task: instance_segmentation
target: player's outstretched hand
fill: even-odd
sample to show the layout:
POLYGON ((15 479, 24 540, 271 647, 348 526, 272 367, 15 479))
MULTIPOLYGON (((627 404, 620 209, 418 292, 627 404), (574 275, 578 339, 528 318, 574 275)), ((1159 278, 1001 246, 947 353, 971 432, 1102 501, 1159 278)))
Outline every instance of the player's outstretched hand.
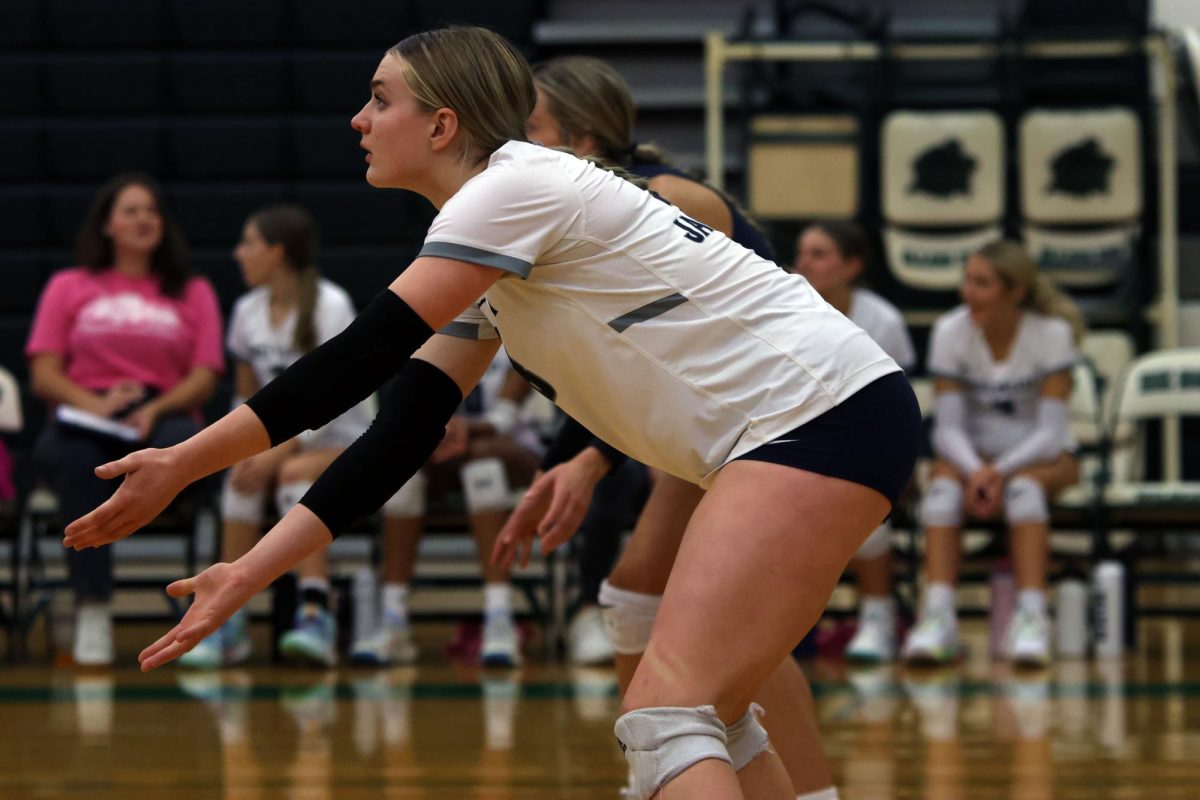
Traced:
POLYGON ((548 554, 576 533, 589 507, 598 476, 584 464, 573 460, 561 464, 538 476, 511 515, 498 537, 493 554, 493 562, 507 568, 519 557, 521 566, 527 565, 534 535, 539 537, 543 554, 548 554))
POLYGON ((250 581, 244 578, 233 565, 219 562, 194 577, 177 581, 167 586, 167 594, 179 598, 194 594, 195 598, 182 620, 165 635, 140 653, 139 662, 144 673, 173 660, 189 650, 214 631, 256 593, 257 587, 250 581))
POLYGON ((187 480, 174 462, 169 449, 145 449, 133 453, 117 461, 104 464, 94 470, 99 478, 111 480, 123 475, 124 479, 112 497, 97 508, 66 526, 64 538, 64 546, 77 550, 105 545, 125 538, 155 518, 187 484, 187 480))

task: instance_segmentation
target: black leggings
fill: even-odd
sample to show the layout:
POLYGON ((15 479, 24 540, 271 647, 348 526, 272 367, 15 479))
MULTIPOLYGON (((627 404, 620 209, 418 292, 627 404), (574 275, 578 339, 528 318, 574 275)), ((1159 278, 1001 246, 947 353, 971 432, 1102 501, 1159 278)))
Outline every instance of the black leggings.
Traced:
POLYGON ((593 498, 576 537, 581 588, 579 600, 581 605, 597 605, 601 582, 610 574, 618 556, 623 532, 635 523, 648 497, 650 486, 649 477, 645 466, 628 458, 615 468, 597 484, 593 498))
MULTIPOLYGON (((100 505, 112 495, 120 482, 98 479, 93 470, 101 464, 118 459, 141 447, 163 448, 178 444, 199 431, 200 425, 189 416, 173 415, 159 419, 145 444, 133 445, 114 439, 62 426, 52 419, 39 437, 36 448, 39 471, 49 483, 58 500, 58 523, 63 527, 100 505)), ((111 546, 81 550, 67 550, 70 580, 78 601, 108 601, 112 593, 113 575, 111 546)))

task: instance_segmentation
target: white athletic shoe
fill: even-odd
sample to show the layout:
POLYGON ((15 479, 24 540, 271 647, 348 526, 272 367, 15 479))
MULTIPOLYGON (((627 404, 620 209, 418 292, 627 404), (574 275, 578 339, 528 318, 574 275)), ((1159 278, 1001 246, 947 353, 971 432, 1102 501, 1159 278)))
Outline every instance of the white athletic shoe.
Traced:
POLYGON ((860 614, 857 632, 848 644, 845 653, 847 659, 854 662, 879 664, 891 662, 895 659, 896 643, 894 615, 865 614, 860 614))
POLYGON ((497 614, 492 616, 485 621, 480 652, 480 661, 485 666, 512 667, 520 666, 522 660, 518 632, 511 617, 497 614))
POLYGON ((926 608, 909 634, 903 649, 904 661, 915 664, 946 664, 956 659, 959 653, 957 622, 955 614, 952 609, 926 608))
POLYGON ((114 650, 111 613, 109 604, 100 602, 86 602, 80 604, 76 610, 73 656, 75 663, 82 666, 104 666, 112 664, 114 660, 114 650))
POLYGON ((416 662, 419 654, 419 649, 413 639, 411 627, 406 623, 402 625, 385 625, 373 634, 353 642, 349 656, 351 663, 363 666, 409 665, 416 662))
POLYGON ((569 654, 571 662, 578 665, 595 665, 612 664, 615 653, 604 626, 601 608, 594 606, 589 606, 579 611, 571 623, 567 634, 569 654))
POLYGON ((1045 667, 1050 663, 1049 621, 1046 615, 1031 611, 1016 609, 1010 622, 1006 637, 1009 658, 1016 665, 1031 667, 1045 667))

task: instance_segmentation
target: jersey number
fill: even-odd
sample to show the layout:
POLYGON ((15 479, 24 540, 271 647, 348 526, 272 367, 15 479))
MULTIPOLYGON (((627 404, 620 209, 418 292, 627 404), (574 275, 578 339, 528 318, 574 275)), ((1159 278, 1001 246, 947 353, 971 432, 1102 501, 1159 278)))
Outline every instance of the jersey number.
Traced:
POLYGON ((713 228, 704 224, 685 215, 682 215, 674 221, 674 225, 682 229, 685 233, 686 238, 697 243, 701 243, 705 241, 709 235, 713 232, 713 228))

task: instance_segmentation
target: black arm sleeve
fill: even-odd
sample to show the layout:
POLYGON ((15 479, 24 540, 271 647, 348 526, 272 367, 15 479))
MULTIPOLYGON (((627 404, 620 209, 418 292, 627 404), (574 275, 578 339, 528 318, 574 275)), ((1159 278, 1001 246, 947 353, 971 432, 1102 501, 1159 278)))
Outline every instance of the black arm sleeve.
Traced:
POLYGON ((384 290, 340 333, 301 358, 251 397, 246 403, 260 419, 268 432, 272 446, 288 440, 304 431, 320 428, 366 398, 402 367, 416 350, 434 333, 405 301, 389 290, 384 290))
POLYGON ((541 462, 540 468, 545 471, 572 458, 588 446, 596 447, 610 465, 610 471, 624 462, 628 458, 625 454, 591 434, 585 427, 569 416, 565 416, 563 424, 554 440, 548 448, 541 462))
POLYGON ((371 426, 329 466, 302 498, 300 502, 316 514, 335 536, 359 518, 375 512, 424 465, 445 434, 446 425, 463 398, 457 384, 437 367, 419 359, 411 359, 400 373, 371 426))

